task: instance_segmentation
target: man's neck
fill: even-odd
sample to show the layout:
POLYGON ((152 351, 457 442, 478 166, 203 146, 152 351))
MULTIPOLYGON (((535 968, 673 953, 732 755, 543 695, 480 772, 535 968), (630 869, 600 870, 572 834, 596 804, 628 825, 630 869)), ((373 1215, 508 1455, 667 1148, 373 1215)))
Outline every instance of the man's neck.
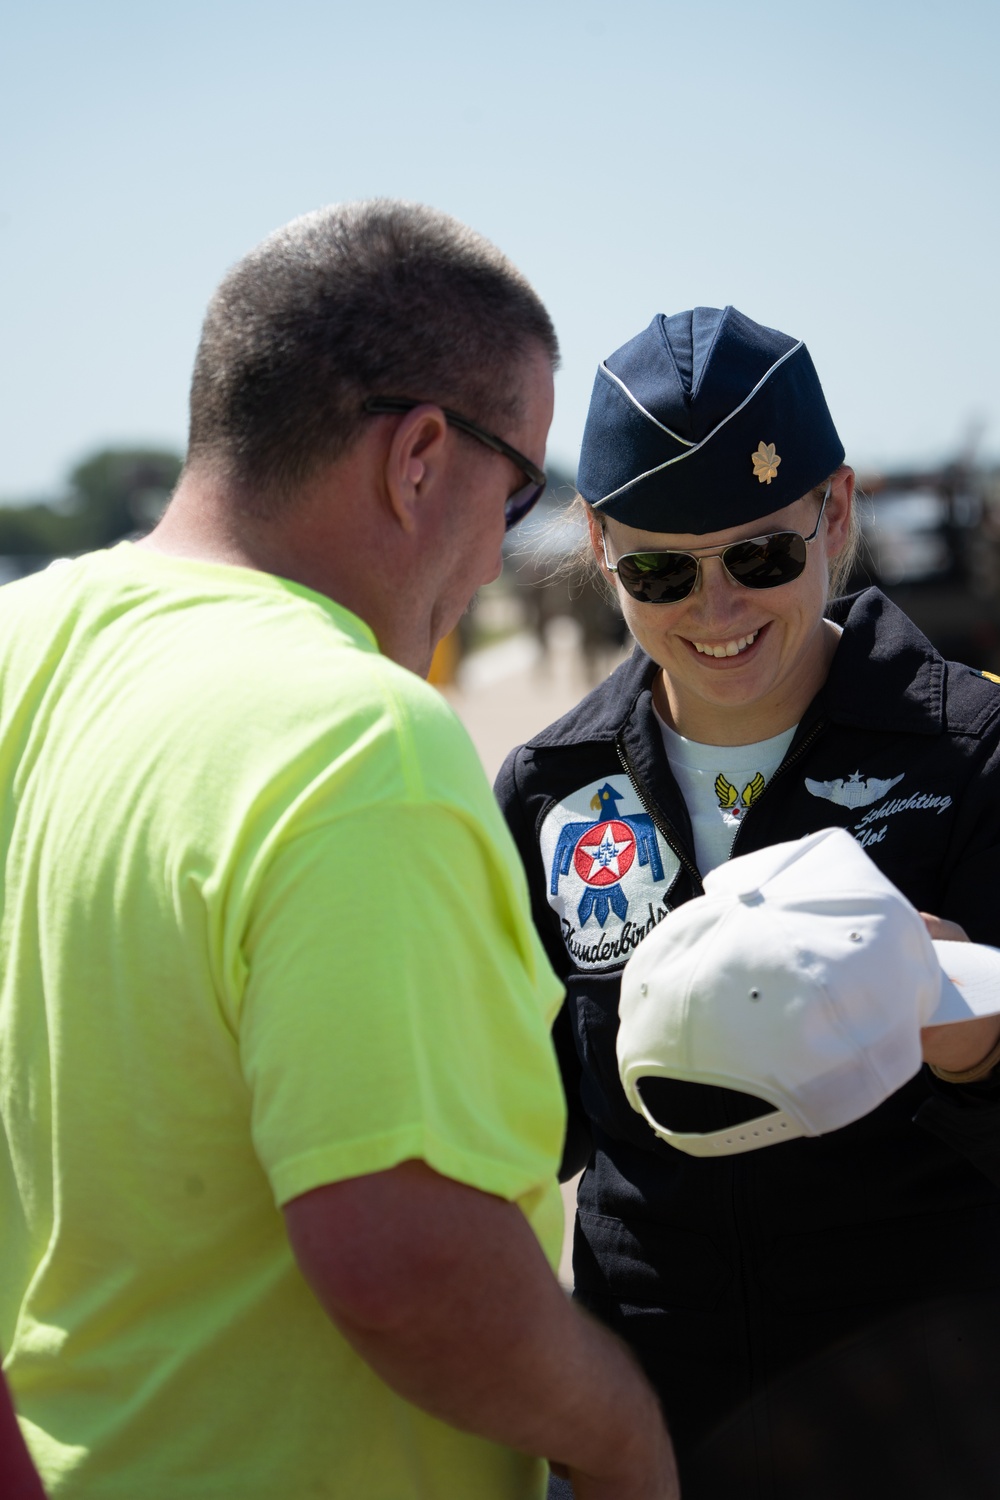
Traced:
POLYGON ((274 571, 266 566, 256 550, 248 546, 245 538, 235 533, 219 515, 193 505, 178 492, 167 511, 153 531, 135 544, 139 548, 171 556, 226 565, 246 567, 262 571, 274 571))
POLYGON ((196 473, 184 476, 161 521, 137 546, 163 555, 261 571, 299 583, 331 599, 357 615, 372 629, 383 653, 418 673, 426 674, 433 645, 420 612, 406 593, 405 581, 410 571, 403 560, 392 558, 392 536, 371 537, 365 529, 372 519, 360 496, 354 494, 348 517, 332 493, 314 495, 305 490, 284 513, 265 520, 248 513, 226 489, 210 478, 196 473), (378 554, 381 566, 375 571, 364 567, 364 558, 378 554), (399 587, 387 587, 387 577, 400 579, 399 587))

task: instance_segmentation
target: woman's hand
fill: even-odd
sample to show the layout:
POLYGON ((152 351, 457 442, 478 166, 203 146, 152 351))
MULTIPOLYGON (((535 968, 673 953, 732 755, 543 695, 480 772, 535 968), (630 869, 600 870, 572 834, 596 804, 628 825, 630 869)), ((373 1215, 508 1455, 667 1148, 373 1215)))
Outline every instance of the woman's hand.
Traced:
MULTIPOLYGON (((947 1024, 927 1027, 921 1030, 922 1055, 925 1062, 949 1072, 961 1072, 976 1066, 1000 1040, 1000 1015, 947 1024)), ((932 939, 951 941, 969 941, 968 936, 958 924, 921 912, 921 916, 932 939)))

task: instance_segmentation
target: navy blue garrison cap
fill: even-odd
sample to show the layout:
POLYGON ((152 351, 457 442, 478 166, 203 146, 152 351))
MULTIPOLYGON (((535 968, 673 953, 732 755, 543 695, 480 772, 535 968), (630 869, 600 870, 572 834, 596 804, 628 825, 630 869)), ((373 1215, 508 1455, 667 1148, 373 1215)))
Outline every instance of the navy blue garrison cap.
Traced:
POLYGON ((598 369, 584 435, 577 482, 581 494, 596 510, 641 530, 703 534, 746 524, 794 502, 826 479, 844 460, 844 450, 830 415, 815 368, 803 342, 756 323, 730 306, 723 310, 701 307, 671 316, 657 315, 646 329, 611 355, 598 369))

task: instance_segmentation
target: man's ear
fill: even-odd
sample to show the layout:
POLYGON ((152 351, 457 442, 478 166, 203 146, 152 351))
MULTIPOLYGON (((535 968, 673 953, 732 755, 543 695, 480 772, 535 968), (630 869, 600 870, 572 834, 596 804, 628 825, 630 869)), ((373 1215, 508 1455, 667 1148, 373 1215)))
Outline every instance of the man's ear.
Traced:
POLYGON ((825 513, 827 532, 826 551, 829 558, 837 557, 846 545, 850 532, 850 521, 855 489, 855 472, 849 465, 840 465, 831 482, 831 490, 825 513))
POLYGON ((386 456, 385 467, 386 494, 390 508, 403 529, 410 532, 415 529, 430 492, 441 479, 444 463, 444 446, 447 433, 447 423, 441 408, 426 402, 404 414, 398 421, 386 456))

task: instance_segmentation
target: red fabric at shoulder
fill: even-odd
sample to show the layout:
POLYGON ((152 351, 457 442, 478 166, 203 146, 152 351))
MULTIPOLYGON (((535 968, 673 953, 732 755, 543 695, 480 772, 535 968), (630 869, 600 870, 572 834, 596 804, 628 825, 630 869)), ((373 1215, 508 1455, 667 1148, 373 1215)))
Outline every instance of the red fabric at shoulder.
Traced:
POLYGON ((6 1383, 0 1375, 0 1500, 45 1500, 44 1491, 29 1455, 19 1428, 6 1383))

